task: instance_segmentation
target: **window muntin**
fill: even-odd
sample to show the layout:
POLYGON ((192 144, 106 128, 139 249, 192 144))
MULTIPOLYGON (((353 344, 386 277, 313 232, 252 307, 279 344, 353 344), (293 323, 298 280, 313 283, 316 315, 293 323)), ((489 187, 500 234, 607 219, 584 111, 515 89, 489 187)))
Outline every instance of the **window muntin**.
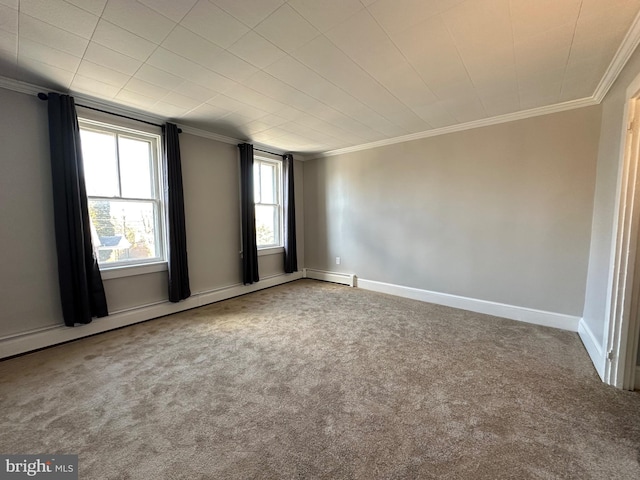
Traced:
POLYGON ((258 249, 272 248, 282 246, 282 169, 281 162, 257 157, 254 160, 253 172, 256 227, 256 239, 258 249))
POLYGON ((93 242, 101 268, 138 265, 165 260, 164 250, 163 206, 160 196, 159 136, 152 134, 87 120, 80 120, 80 129, 85 175, 93 242))

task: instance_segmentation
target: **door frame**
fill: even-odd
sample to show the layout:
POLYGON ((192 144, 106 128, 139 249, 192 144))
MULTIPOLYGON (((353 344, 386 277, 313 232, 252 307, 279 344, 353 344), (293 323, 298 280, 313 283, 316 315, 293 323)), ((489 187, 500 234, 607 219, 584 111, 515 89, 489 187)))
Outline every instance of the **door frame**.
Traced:
POLYGON ((638 255, 640 218, 640 75, 638 75, 626 90, 623 129, 621 143, 622 147, 617 196, 617 215, 614 229, 613 274, 610 280, 610 313, 605 327, 606 339, 604 382, 615 387, 630 390, 635 388, 636 366, 640 329, 640 255, 638 255))

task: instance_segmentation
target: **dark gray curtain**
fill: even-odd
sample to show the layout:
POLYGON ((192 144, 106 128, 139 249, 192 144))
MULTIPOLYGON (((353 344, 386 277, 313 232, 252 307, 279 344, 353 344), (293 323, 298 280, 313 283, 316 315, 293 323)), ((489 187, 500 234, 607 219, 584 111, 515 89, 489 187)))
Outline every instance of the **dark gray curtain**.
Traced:
POLYGON ((253 145, 245 143, 239 145, 240 155, 241 210, 242 246, 242 261, 243 283, 246 285, 259 281, 255 217, 254 189, 253 174, 253 145))
POLYGON ((287 154, 283 156, 284 178, 283 192, 284 202, 284 248, 285 252, 284 257, 284 269, 285 273, 292 273, 297 271, 297 255, 296 232, 295 207, 294 176, 294 160, 292 154, 287 154))
POLYGON ((60 292, 64 322, 68 326, 91 323, 93 317, 103 317, 109 314, 102 280, 92 242, 78 121, 73 97, 51 93, 49 95, 39 94, 40 99, 48 99, 48 108, 55 231, 60 292))
POLYGON ((163 127, 163 151, 164 185, 166 216, 166 221, 168 232, 168 243, 169 300, 174 303, 187 298, 191 295, 189 281, 186 234, 184 208, 184 200, 178 127, 174 124, 166 123, 163 127))

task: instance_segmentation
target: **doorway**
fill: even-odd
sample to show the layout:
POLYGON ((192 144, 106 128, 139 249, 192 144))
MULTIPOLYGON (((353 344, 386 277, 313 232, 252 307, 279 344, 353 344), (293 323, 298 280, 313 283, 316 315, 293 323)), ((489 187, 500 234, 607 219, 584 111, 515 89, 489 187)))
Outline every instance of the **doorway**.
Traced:
POLYGON ((638 251, 640 244, 640 74, 631 84, 627 91, 627 102, 625 108, 625 125, 622 140, 624 148, 618 187, 618 219, 614 238, 616 239, 614 261, 614 269, 611 288, 611 306, 606 333, 607 356, 605 366, 604 379, 605 383, 632 391, 636 385, 638 346, 640 335, 640 256, 638 251))

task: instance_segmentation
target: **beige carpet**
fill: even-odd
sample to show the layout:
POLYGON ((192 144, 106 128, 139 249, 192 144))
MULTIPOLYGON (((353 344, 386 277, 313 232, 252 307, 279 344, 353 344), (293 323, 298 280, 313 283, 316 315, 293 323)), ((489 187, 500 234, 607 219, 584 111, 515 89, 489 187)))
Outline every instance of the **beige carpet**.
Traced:
POLYGON ((576 334, 325 283, 303 280, 220 303, 85 339, 0 363, 0 453, 78 453, 81 479, 578 479, 640 479, 640 394, 616 390, 601 384, 576 334))

